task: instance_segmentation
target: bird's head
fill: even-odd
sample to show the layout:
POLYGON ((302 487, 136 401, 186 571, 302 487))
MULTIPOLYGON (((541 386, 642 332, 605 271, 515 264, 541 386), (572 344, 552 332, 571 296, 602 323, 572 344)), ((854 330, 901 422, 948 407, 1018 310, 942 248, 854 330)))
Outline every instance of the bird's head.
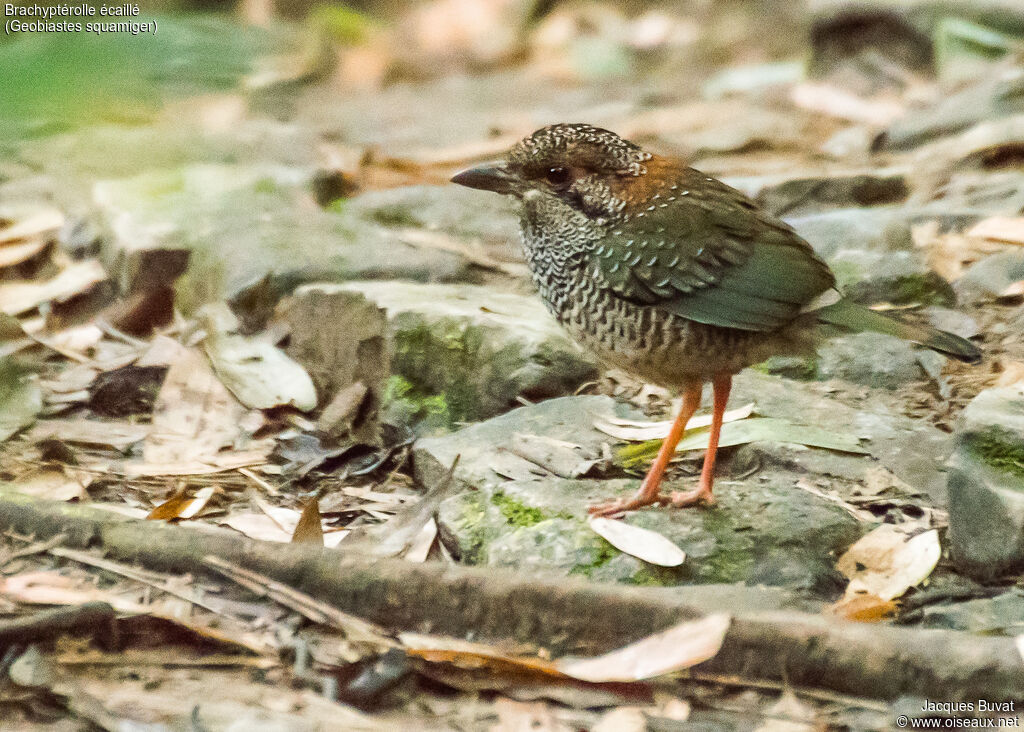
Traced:
POLYGON ((568 207, 599 223, 615 220, 646 186, 642 180, 647 174, 654 156, 610 131, 585 124, 557 124, 540 129, 516 144, 502 160, 461 171, 451 181, 464 186, 519 197, 530 208, 568 207))

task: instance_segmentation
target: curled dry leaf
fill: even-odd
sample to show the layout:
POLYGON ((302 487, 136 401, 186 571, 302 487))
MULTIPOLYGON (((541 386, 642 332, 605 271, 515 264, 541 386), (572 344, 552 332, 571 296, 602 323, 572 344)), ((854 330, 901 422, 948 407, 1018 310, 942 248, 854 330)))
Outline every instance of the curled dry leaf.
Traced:
POLYGON ((732 619, 726 613, 716 613, 697 620, 687 621, 606 654, 591 658, 563 657, 554 663, 558 671, 577 679, 594 682, 626 682, 647 679, 687 668, 714 657, 720 649, 732 619))
POLYGON ((224 304, 204 307, 203 321, 208 334, 202 344, 219 378, 241 403, 250 408, 267 409, 279 406, 293 406, 302 411, 309 411, 317 406, 317 394, 312 379, 304 368, 275 346, 268 342, 231 333, 232 328, 237 326, 237 321, 224 304))
MULTIPOLYGON (((669 433, 673 420, 652 422, 631 420, 613 417, 606 420, 596 420, 594 424, 596 429, 618 439, 630 441, 642 441, 656 439, 664 439, 669 433)), ((747 418, 753 413, 754 403, 750 403, 741 407, 725 412, 723 416, 723 422, 727 423, 747 418)), ((688 423, 688 430, 711 426, 711 414, 694 416, 688 423)))
POLYGON ((893 600, 884 600, 876 595, 869 593, 857 593, 855 594, 848 594, 829 608, 829 614, 848 620, 862 622, 880 622, 894 615, 899 607, 893 600))
POLYGON ((1024 217, 993 217, 980 221, 975 224, 966 232, 967 236, 981 238, 1011 244, 1024 245, 1024 217))
POLYGON ((848 598, 866 592, 886 601, 902 596, 908 589, 919 584, 929 576, 941 555, 938 532, 933 529, 911 537, 893 525, 883 524, 863 537, 850 547, 837 563, 837 569, 850 579, 846 594, 848 598))
POLYGON ((660 566, 671 567, 680 566, 686 559, 685 553, 664 536, 657 532, 628 524, 622 521, 599 517, 589 519, 588 524, 592 530, 622 552, 638 558, 646 562, 660 566))
POLYGON ((0 310, 10 315, 20 315, 50 301, 62 301, 86 291, 93 286, 106 279, 106 274, 101 264, 93 259, 71 263, 52 279, 42 282, 12 282, 0 285, 0 310))
POLYGON ((291 543, 309 543, 324 546, 324 534, 322 526, 318 500, 312 499, 306 502, 291 537, 291 543))
POLYGON ((212 485, 200 489, 193 497, 188 497, 185 491, 181 491, 153 509, 146 518, 152 520, 190 519, 199 514, 205 507, 216 490, 212 485))

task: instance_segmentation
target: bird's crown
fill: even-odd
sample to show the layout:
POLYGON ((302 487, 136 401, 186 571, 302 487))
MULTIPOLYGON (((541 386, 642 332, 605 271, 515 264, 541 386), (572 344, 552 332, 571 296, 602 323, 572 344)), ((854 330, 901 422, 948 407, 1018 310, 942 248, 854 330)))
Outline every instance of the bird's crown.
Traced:
POLYGON ((587 124, 576 123, 572 124, 562 123, 541 128, 515 145, 509 153, 508 160, 510 166, 524 170, 570 166, 600 173, 639 176, 645 172, 644 163, 651 159, 651 155, 613 132, 587 124))

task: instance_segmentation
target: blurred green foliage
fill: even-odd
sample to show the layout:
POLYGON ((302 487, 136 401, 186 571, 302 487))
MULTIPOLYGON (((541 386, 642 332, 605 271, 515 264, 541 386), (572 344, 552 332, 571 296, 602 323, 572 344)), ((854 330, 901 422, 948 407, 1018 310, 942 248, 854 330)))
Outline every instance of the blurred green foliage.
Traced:
POLYGON ((0 134, 17 136, 50 134, 94 122, 136 122, 146 120, 167 100, 189 94, 219 91, 235 87, 242 77, 252 72, 256 59, 284 45, 284 32, 242 25, 226 16, 208 15, 181 17, 142 15, 133 21, 157 21, 157 34, 122 34, 23 32, 0 46, 0 134))

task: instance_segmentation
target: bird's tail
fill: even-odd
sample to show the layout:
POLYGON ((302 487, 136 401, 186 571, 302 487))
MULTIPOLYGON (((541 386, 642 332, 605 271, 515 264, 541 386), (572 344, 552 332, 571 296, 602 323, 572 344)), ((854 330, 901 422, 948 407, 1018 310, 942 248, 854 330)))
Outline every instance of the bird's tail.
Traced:
POLYGON ((833 304, 814 311, 819 321, 825 323, 854 331, 871 331, 893 336, 914 342, 943 354, 968 363, 978 363, 981 359, 981 351, 977 346, 965 339, 950 333, 927 326, 907 323, 887 316, 855 303, 843 299, 833 304))

